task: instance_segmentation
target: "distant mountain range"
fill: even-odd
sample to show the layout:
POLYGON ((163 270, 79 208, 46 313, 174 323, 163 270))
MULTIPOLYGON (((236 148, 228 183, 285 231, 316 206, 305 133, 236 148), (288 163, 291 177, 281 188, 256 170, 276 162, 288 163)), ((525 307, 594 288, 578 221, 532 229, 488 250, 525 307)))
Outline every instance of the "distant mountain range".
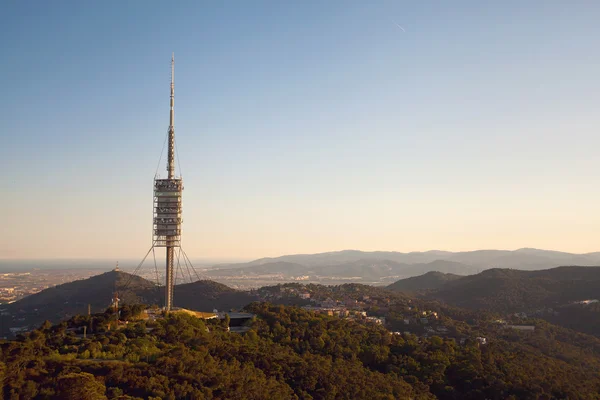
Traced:
POLYGON ((497 250, 483 250, 464 252, 433 251, 404 253, 396 252, 365 252, 354 250, 313 254, 288 255, 274 258, 264 258, 245 263, 218 265, 211 269, 205 270, 204 274, 209 277, 227 277, 236 276, 249 278, 264 275, 281 275, 287 277, 301 276, 318 277, 337 277, 356 281, 389 283, 404 278, 421 275, 431 271, 461 275, 471 275, 487 269, 496 268, 517 268, 523 270, 533 270, 546 269, 566 265, 592 266, 600 264, 600 253, 576 254, 553 251, 523 248, 515 251, 497 250))
MULTIPOLYGON (((547 307, 563 307, 574 302, 590 299, 600 299, 600 268, 580 267, 557 267, 563 265, 600 265, 600 253, 574 254, 532 249, 522 249, 514 251, 486 250, 456 253, 437 251, 413 253, 345 251, 310 255, 294 255, 256 260, 248 263, 220 265, 202 272, 211 279, 175 286, 175 305, 200 311, 240 308, 257 299, 251 292, 240 291, 214 281, 218 277, 232 276, 242 279, 260 276, 278 275, 280 281, 303 280, 307 277, 339 277, 343 282, 371 283, 386 285, 388 290, 419 292, 424 298, 443 302, 459 307, 500 312, 521 312, 547 307)), ((102 311, 110 305, 114 291, 118 291, 120 300, 127 303, 163 304, 163 290, 143 278, 115 270, 88 279, 71 282, 47 289, 11 304, 1 305, 0 329, 5 336, 8 327, 39 325, 46 319, 55 322, 71 315, 87 313, 88 303, 92 312, 102 311)), ((578 326, 580 319, 563 325, 578 326)), ((586 312, 595 308, 587 307, 586 312)))

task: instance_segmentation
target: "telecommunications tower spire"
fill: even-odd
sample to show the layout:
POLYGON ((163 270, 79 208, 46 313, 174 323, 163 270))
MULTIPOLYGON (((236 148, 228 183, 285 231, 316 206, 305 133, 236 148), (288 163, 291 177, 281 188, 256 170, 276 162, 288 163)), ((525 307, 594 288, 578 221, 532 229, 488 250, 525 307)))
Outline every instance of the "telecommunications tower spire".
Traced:
POLYGON ((170 123, 168 132, 169 136, 168 141, 168 159, 167 164, 168 178, 173 179, 175 174, 174 145, 175 136, 174 127, 174 54, 173 52, 171 63, 171 73, 170 96, 170 123))

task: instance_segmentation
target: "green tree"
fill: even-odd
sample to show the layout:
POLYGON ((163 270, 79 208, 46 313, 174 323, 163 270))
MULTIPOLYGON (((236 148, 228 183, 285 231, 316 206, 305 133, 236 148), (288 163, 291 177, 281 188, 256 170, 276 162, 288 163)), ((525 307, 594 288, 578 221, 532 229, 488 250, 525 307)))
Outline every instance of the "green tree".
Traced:
POLYGON ((94 376, 89 373, 84 372, 80 373, 70 373, 59 377, 57 387, 58 385, 58 394, 61 399, 70 400, 103 400, 108 398, 105 396, 106 388, 104 384, 96 380, 94 376))

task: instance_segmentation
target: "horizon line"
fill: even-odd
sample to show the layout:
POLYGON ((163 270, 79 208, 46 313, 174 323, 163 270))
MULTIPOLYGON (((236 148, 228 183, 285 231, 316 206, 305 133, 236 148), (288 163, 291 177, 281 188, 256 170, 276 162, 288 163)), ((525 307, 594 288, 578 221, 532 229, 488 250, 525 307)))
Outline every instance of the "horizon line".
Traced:
MULTIPOLYGON (((409 254, 435 252, 458 253, 464 253, 480 251, 500 251, 515 252, 521 250, 534 250, 552 252, 556 252, 575 255, 586 255, 600 252, 600 250, 583 252, 580 253, 553 249, 546 249, 531 247, 520 247, 515 249, 487 248, 468 250, 459 250, 455 251, 449 250, 434 249, 419 251, 378 250, 369 250, 347 249, 310 253, 293 253, 283 254, 276 256, 252 257, 230 257, 226 256, 212 257, 189 257, 199 262, 202 260, 206 261, 233 260, 240 261, 245 260, 252 261, 256 260, 277 258, 291 256, 313 255, 328 254, 347 252, 378 253, 388 253, 409 254)), ((0 257, 0 262, 11 261, 108 261, 114 262, 119 261, 139 261, 139 258, 127 257, 118 259, 103 257, 57 257, 17 258, 6 258, 0 257)))

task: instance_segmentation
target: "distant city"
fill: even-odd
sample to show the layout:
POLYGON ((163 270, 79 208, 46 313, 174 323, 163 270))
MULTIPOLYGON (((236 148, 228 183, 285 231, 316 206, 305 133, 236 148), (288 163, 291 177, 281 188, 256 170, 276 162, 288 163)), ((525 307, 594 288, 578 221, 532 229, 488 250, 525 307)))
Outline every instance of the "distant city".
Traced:
POLYGON ((8 272, 0 273, 0 304, 9 304, 48 288, 77 280, 85 279, 103 272, 106 270, 92 269, 34 269, 30 271, 16 272, 8 272))

